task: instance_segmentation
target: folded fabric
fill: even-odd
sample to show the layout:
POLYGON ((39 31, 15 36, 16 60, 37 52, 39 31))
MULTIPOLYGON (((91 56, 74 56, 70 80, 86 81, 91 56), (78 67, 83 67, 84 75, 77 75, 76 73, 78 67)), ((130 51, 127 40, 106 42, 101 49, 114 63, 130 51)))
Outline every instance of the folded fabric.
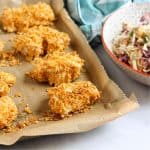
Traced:
MULTIPOLYGON (((107 16, 115 10, 121 6, 127 3, 132 2, 132 0, 66 0, 66 6, 71 16, 77 23, 80 27, 83 32, 89 41, 91 41, 96 35, 100 34, 100 30, 102 25, 102 23, 106 17, 107 16)), ((134 0, 134 2, 150 2, 150 0, 134 0)))

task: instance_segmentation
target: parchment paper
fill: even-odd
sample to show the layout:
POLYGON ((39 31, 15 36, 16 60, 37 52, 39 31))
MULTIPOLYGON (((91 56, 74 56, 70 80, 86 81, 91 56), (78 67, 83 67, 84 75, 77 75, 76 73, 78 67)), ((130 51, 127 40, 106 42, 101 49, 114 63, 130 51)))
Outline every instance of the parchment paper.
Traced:
MULTIPOLYGON (((134 95, 133 94, 130 98, 126 97, 122 90, 108 77, 104 69, 99 60, 93 51, 90 47, 86 39, 79 29, 70 18, 66 11, 63 7, 63 0, 54 0, 50 1, 53 8, 57 16, 57 22, 56 24, 57 28, 68 33, 71 38, 71 45, 73 49, 77 50, 79 54, 85 61, 85 65, 87 72, 82 74, 78 80, 82 80, 89 79, 96 85, 98 89, 102 91, 102 98, 101 103, 96 104, 88 111, 84 113, 74 115, 70 118, 58 121, 53 121, 43 122, 29 126, 21 130, 16 132, 3 135, 0 135, 0 144, 9 145, 13 144, 20 139, 24 138, 44 135, 61 134, 71 133, 84 132, 90 130, 110 121, 131 111, 138 107, 138 104, 134 95), (111 103, 111 107, 108 108, 104 107, 104 103, 111 103)), ((18 66, 10 67, 4 67, 1 69, 15 74, 17 78, 17 82, 12 89, 10 95, 16 92, 20 92, 24 95, 24 100, 27 102, 34 112, 38 113, 38 112, 48 109, 47 103, 48 99, 47 93, 45 91, 48 86, 47 84, 41 84, 34 81, 26 77, 25 77, 24 73, 31 69, 31 65, 26 62, 22 62, 22 64, 18 66)), ((22 2, 27 3, 33 3, 38 0, 28 0, 24 1, 18 0, 6 0, 4 1, 0 1, 0 11, 6 6, 15 7, 21 4, 22 2)), ((7 41, 7 47, 9 44, 8 39, 12 38, 13 34, 2 33, 0 36, 0 39, 7 41)))

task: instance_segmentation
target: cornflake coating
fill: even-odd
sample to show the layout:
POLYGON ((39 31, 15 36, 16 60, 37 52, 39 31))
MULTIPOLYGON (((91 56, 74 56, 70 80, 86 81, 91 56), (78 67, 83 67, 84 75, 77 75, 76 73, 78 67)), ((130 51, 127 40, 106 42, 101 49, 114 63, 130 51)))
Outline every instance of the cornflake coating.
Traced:
POLYGON ((100 97, 100 93, 96 87, 89 81, 81 81, 79 82, 69 83, 65 83, 60 85, 57 87, 50 88, 48 91, 48 94, 50 98, 49 101, 49 106, 52 113, 59 115, 63 118, 63 117, 67 116, 71 113, 78 112, 80 112, 85 109, 89 106, 93 104, 98 101, 100 97))
POLYGON ((0 81, 4 81, 6 83, 10 86, 11 86, 16 82, 16 78, 13 74, 1 71, 0 72, 0 81))
POLYGON ((1 23, 3 27, 3 29, 7 31, 8 32, 22 31, 28 29, 29 27, 41 25, 49 25, 53 23, 51 22, 55 20, 55 16, 53 11, 49 4, 44 3, 40 2, 39 3, 32 5, 22 5, 21 7, 17 8, 7 8, 3 10, 1 17, 1 23))
POLYGON ((41 58, 35 59, 35 68, 30 72, 26 74, 30 76, 30 77, 40 82, 44 82, 48 81, 50 85, 54 85, 56 86, 62 83, 67 83, 72 81, 78 78, 80 74, 82 67, 84 63, 83 58, 82 60, 76 52, 66 53, 68 52, 56 52, 54 53, 45 57, 46 58, 40 59, 41 58))
POLYGON ((20 63, 19 59, 16 58, 14 52, 15 51, 0 51, 0 67, 4 67, 11 66, 19 65, 20 63))
POLYGON ((9 125, 12 121, 16 119, 18 112, 17 108, 15 104, 10 97, 6 96, 4 96, 0 98, 0 129, 4 128, 4 127, 9 125))
POLYGON ((10 88, 6 82, 2 81, 0 81, 0 97, 3 96, 5 96, 9 93, 10 89, 10 88))
POLYGON ((0 51, 3 51, 4 47, 4 42, 0 40, 0 51))
POLYGON ((23 32, 17 34, 15 40, 14 38, 13 46, 16 52, 16 53, 20 53, 29 61, 33 60, 36 57, 42 56, 48 54, 46 53, 51 53, 55 51, 64 51, 64 49, 68 46, 70 42, 70 38, 68 34, 57 30, 47 26, 35 26, 23 32))

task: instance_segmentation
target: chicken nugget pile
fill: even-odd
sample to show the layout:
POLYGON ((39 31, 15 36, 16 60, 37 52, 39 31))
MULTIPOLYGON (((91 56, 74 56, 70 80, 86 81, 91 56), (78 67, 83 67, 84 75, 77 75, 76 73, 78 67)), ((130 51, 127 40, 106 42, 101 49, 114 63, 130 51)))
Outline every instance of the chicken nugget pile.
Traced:
MULTIPOLYGON (((54 23, 55 15, 50 5, 40 2, 32 5, 24 5, 20 7, 16 8, 8 8, 4 9, 0 18, 0 22, 4 30, 8 32, 17 32, 13 40, 12 45, 13 50, 4 53, 0 52, 0 59, 1 58, 11 60, 7 63, 12 65, 17 63, 17 61, 14 61, 13 57, 22 56, 26 59, 21 59, 21 61, 28 61, 27 64, 32 66, 33 68, 26 73, 27 76, 31 78, 37 82, 46 82, 50 87, 48 90, 49 100, 48 105, 49 107, 48 112, 51 114, 48 116, 59 116, 60 119, 67 117, 74 113, 81 112, 85 111, 93 104, 99 101, 101 96, 101 92, 97 89, 95 85, 89 81, 75 81, 78 79, 80 80, 80 75, 84 66, 84 61, 75 51, 71 52, 67 51, 71 43, 70 38, 68 33, 62 32, 55 28, 54 23)), ((10 87, 16 82, 16 77, 12 74, 0 71, 0 129, 5 127, 17 118, 18 110, 15 104, 9 96, 6 95, 10 92, 10 87)), ((3 42, 0 41, 0 51, 3 49, 3 42)), ((24 110, 28 113, 32 112, 27 108, 24 110)), ((5 61, 3 61, 3 65, 5 65, 5 61)), ((53 119, 56 120, 57 118, 53 119)))
POLYGON ((8 8, 4 9, 0 18, 3 29, 7 31, 7 32, 11 32, 22 31, 28 29, 29 27, 41 25, 49 25, 55 20, 55 16, 53 11, 49 4, 44 3, 40 2, 39 3, 32 5, 22 5, 21 7, 15 8, 8 8))
POLYGON ((28 31, 18 33, 15 39, 14 38, 14 43, 13 47, 15 48, 17 54, 18 52, 21 53, 24 57, 25 55, 26 60, 30 61, 37 57, 44 55, 48 54, 46 53, 51 53, 57 51, 64 51, 65 48, 69 45, 70 39, 67 33, 61 32, 57 30, 47 26, 36 26, 26 30, 28 31))
POLYGON ((40 58, 35 60, 35 67, 32 72, 27 73, 30 77, 40 82, 46 82, 48 81, 50 85, 54 85, 56 86, 62 83, 66 83, 71 82, 79 77, 82 67, 84 63, 84 60, 80 58, 78 54, 75 52, 68 53, 66 52, 56 52, 54 53, 45 57, 46 58, 40 59, 40 58))
POLYGON ((52 112, 59 115, 63 118, 63 117, 67 116, 71 113, 73 113, 79 111, 79 112, 83 110, 88 107, 88 106, 93 104, 98 101, 100 97, 100 93, 97 89, 91 82, 87 81, 79 81, 81 82, 70 83, 66 83, 62 84, 57 87, 51 88, 48 91, 49 97, 50 97, 49 101, 49 105, 52 112))
POLYGON ((6 95, 8 94, 10 90, 10 86, 11 86, 15 83, 16 79, 15 76, 9 73, 8 73, 1 71, 0 72, 0 129, 4 128, 7 124, 7 127, 12 121, 16 119, 18 112, 17 108, 15 104, 9 96, 6 95))

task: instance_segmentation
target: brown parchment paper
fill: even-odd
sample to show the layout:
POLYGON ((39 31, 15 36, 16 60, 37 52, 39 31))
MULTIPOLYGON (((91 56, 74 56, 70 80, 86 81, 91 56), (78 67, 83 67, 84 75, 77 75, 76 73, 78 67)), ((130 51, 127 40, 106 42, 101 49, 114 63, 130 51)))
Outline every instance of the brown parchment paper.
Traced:
MULTIPOLYGON (((102 102, 94 105, 90 110, 84 113, 74 115, 70 118, 58 121, 54 121, 42 122, 27 127, 23 129, 16 132, 10 133, 4 135, 0 135, 0 144, 7 145, 13 144, 20 139, 30 137, 40 136, 45 135, 59 134, 72 133, 84 132, 90 130, 110 121, 131 111, 138 107, 137 101, 134 95, 131 95, 130 98, 126 97, 122 90, 108 77, 104 69, 96 55, 90 47, 86 39, 77 26, 73 22, 64 8, 63 0, 53 0, 51 1, 47 0, 43 0, 46 2, 50 2, 57 16, 57 20, 56 24, 57 28, 68 33, 71 38, 71 45, 73 49, 77 50, 79 54, 85 61, 86 72, 81 74, 81 77, 77 80, 85 80, 89 79, 96 85, 98 89, 102 91, 102 102), (105 108, 103 103, 109 103, 107 102, 111 103, 111 107, 105 108)), ((47 103, 49 99, 45 90, 49 85, 37 83, 26 77, 25 77, 24 73, 31 69, 31 65, 26 62, 22 62, 22 64, 18 66, 8 67, 3 67, 2 70, 10 72, 15 74, 17 78, 17 82, 12 89, 10 95, 12 95, 16 92, 20 92, 24 95, 24 100, 27 102, 34 112, 38 113, 39 112, 48 109, 47 103)), ((6 6, 12 7, 16 7, 22 3, 34 3, 38 0, 27 0, 23 1, 19 0, 6 0, 4 1, 0 1, 0 11, 6 6)), ((10 45, 9 39, 15 35, 11 34, 1 33, 0 35, 0 39, 4 40, 7 44, 6 46, 10 45)))

